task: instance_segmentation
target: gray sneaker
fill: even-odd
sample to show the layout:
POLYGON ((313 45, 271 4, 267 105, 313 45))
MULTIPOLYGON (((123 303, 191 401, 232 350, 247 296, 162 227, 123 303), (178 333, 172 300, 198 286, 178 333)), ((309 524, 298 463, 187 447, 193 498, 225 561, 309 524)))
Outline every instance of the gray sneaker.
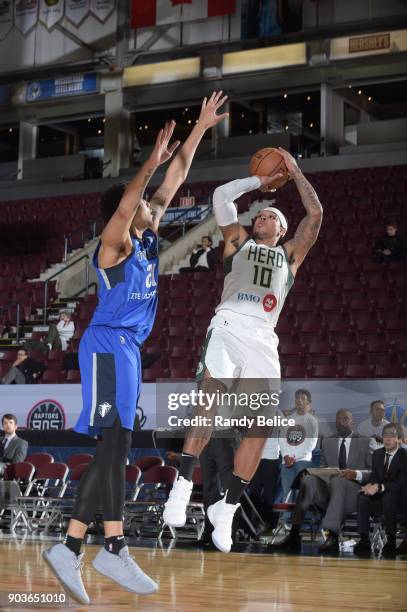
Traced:
POLYGON ((78 603, 87 605, 91 603, 83 584, 81 573, 82 565, 83 553, 78 556, 64 544, 60 543, 48 549, 43 551, 43 557, 46 562, 54 574, 60 582, 68 595, 78 603))
POLYGON ((150 594, 156 592, 158 588, 157 583, 144 573, 134 560, 129 553, 128 546, 124 546, 117 555, 109 552, 103 547, 96 556, 92 563, 94 567, 98 572, 116 582, 129 591, 141 594, 150 594))

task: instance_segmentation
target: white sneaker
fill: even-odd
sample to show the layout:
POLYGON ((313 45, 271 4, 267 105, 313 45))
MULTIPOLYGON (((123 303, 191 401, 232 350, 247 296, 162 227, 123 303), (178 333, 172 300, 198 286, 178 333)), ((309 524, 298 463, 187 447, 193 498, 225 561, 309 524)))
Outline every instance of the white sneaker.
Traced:
POLYGON ((180 476, 174 484, 170 492, 169 497, 164 507, 163 515, 163 519, 166 524, 172 527, 183 527, 186 522, 186 509, 190 500, 193 486, 193 482, 187 480, 180 476))
POLYGON ((212 535, 212 540, 216 547, 223 552, 227 553, 230 552, 233 541, 232 540, 232 526, 234 515, 240 504, 227 504, 224 497, 214 504, 209 506, 207 510, 207 516, 214 528, 212 535))

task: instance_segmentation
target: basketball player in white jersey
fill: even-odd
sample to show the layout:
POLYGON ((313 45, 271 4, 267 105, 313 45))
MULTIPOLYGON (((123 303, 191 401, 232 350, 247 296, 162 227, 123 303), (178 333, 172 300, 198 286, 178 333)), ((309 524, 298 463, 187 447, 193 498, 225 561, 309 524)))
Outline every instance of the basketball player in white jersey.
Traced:
MULTIPOLYGON (((288 223, 283 213, 275 207, 267 207, 256 215, 251 238, 239 223, 234 200, 243 194, 259 188, 266 189, 279 175, 271 177, 254 176, 230 182, 217 188, 213 195, 214 214, 224 238, 224 287, 220 303, 210 324, 196 378, 201 378, 203 391, 209 393, 226 389, 220 381, 234 379, 280 379, 280 367, 277 349, 278 339, 274 330, 286 297, 298 270, 317 238, 322 220, 322 207, 315 191, 298 166, 294 158, 280 147, 277 151, 283 156, 289 176, 295 182, 306 212, 293 237, 282 246, 278 244, 288 230, 288 223)), ((264 431, 245 436, 235 454, 234 472, 225 495, 222 499, 208 508, 208 517, 214 527, 212 538, 215 545, 224 552, 229 552, 232 544, 232 522, 240 497, 257 469, 269 431, 264 431)), ((179 477, 172 489, 164 510, 163 519, 169 526, 182 527, 186 520, 186 509, 192 490, 192 473, 197 459, 213 433, 209 426, 198 429, 190 428, 187 433, 182 454, 179 477)), ((201 412, 210 415, 205 405, 201 412)))

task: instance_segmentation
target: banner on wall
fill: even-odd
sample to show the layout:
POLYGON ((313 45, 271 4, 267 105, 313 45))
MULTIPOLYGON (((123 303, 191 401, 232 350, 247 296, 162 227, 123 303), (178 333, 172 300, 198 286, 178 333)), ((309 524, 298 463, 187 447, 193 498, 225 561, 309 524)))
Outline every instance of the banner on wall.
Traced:
MULTIPOLYGON (((407 390, 405 380, 378 379, 374 380, 355 380, 349 379, 331 381, 313 380, 292 380, 283 382, 283 392, 280 402, 280 408, 285 411, 294 408, 294 394, 297 389, 307 388, 312 393, 312 405, 316 417, 320 419, 320 433, 324 435, 335 434, 335 414, 341 407, 352 411, 355 426, 353 430, 357 431, 357 425, 370 417, 370 402, 379 399, 384 400, 387 420, 407 426, 407 390)), ((17 416, 18 424, 22 427, 45 430, 59 430, 69 428, 74 426, 82 408, 81 385, 2 385, 0 389, 0 414, 11 412, 17 416)), ((171 430, 170 424, 167 428, 161 418, 157 420, 157 398, 162 399, 164 383, 149 383, 142 385, 138 408, 138 416, 143 429, 153 429, 158 426, 171 430)), ((185 383, 169 382, 165 384, 166 392, 170 391, 173 396, 184 389, 185 383)), ((168 413, 168 418, 176 416, 179 412, 171 408, 168 413)))
POLYGON ((132 0, 132 6, 131 27, 135 29, 145 27, 153 27, 171 23, 185 22, 194 20, 227 15, 235 12, 235 0, 170 0, 132 0))
POLYGON ((90 0, 65 0, 65 12, 66 18, 78 27, 82 22, 88 15, 90 11, 90 0))
POLYGON ((32 102, 59 97, 82 95, 92 93, 97 93, 99 90, 97 75, 96 73, 88 73, 84 74, 74 74, 59 78, 51 79, 46 79, 28 82, 26 88, 26 102, 32 102))
POLYGON ((24 36, 36 25, 38 18, 38 14, 39 0, 16 0, 14 7, 14 23, 16 28, 21 31, 24 36))
POLYGON ((3 40, 7 35, 11 29, 13 25, 13 8, 11 0, 2 0, 0 3, 0 40, 3 40))
POLYGON ((64 16, 64 0, 40 0, 39 19, 41 23, 42 23, 49 29, 53 28, 64 16))
POLYGON ((115 0, 90 0, 90 11, 100 22, 104 23, 114 10, 115 6, 115 0))

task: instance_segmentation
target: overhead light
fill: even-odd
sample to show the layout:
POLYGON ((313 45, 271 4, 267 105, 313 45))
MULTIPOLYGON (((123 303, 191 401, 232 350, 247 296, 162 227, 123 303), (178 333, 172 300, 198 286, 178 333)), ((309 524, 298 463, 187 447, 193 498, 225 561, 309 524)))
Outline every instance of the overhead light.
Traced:
POLYGON ((96 132, 100 135, 102 134, 102 130, 100 129, 96 132))
POLYGON ((290 126, 286 125, 285 126, 285 130, 288 130, 288 127, 290 126))
POLYGON ((362 95, 362 90, 358 90, 358 95, 362 95))
POLYGON ((348 88, 351 89, 352 89, 352 85, 348 85, 348 88))
POLYGON ((249 133, 250 134, 254 133, 253 132, 250 128, 249 133))
POLYGON ((192 120, 190 118, 188 121, 188 124, 191 124, 192 120))
POLYGON ((104 124, 106 122, 106 118, 103 118, 102 122, 103 121, 104 124))
POLYGON ((141 126, 140 125, 139 130, 142 130, 144 128, 141 126))
POLYGON ((245 116, 245 115, 243 112, 241 115, 241 118, 244 118, 245 116))
POLYGON ((283 96, 284 98, 285 100, 288 96, 287 92, 286 94, 285 92, 283 96))
POLYGON ((372 96, 369 96, 368 99, 369 102, 372 101, 372 96))
POLYGON ((91 122, 91 118, 88 118, 87 122, 88 121, 89 124, 91 122))
POLYGON ((314 127, 314 123, 312 121, 309 125, 310 128, 313 128, 314 127))
POLYGON ((189 109, 187 106, 185 109, 186 113, 189 109))
POLYGON ((310 101, 311 100, 311 96, 309 94, 307 97, 307 101, 310 101))
POLYGON ((144 124, 144 129, 148 129, 148 124, 146 124, 145 126, 144 124))
POLYGON ((9 131, 9 133, 12 133, 13 132, 13 128, 10 128, 9 131))
POLYGON ((303 157, 301 153, 299 153, 298 156, 299 159, 303 159, 301 158, 303 157))

